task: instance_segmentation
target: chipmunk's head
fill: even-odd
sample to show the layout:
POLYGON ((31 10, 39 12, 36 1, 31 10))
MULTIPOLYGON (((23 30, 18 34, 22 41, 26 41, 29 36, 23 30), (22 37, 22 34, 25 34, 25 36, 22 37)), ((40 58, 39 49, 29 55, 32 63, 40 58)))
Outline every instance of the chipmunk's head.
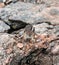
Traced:
POLYGON ((25 31, 30 32, 32 31, 33 33, 35 30, 35 28, 30 24, 29 24, 25 27, 25 31))

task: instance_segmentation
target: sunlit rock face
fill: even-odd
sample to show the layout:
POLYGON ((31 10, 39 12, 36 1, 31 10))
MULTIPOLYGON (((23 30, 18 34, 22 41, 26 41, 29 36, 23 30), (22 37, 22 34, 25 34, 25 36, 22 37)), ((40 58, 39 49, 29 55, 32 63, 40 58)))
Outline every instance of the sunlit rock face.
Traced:
MULTIPOLYGON (((18 0, 20 1, 16 0, 12 0, 12 2, 6 5, 2 8, 2 6, 0 9, 0 65, 59 65, 59 0, 18 0), (25 37, 25 40, 27 36, 28 38, 27 34, 28 36, 28 31, 27 33, 24 33, 24 31, 26 32, 25 29, 25 28, 28 24, 32 25, 35 29, 34 36, 35 43, 32 43, 32 41, 30 42, 24 40, 25 37), (42 49, 40 53, 40 50, 39 49, 43 47, 43 51, 42 49), (11 31, 13 32, 9 34, 8 32, 12 32, 11 31), (25 36, 22 34, 26 34, 25 36), (36 48, 40 48, 38 49, 36 48), (23 2, 20 2, 21 1, 23 2), (11 29, 13 30, 10 30, 11 29)), ((0 1, 1 2, 5 2, 6 0, 1 0, 0 1)), ((33 38, 31 37, 32 33, 31 33, 30 37, 33 38)), ((9 1, 11 0, 7 0, 8 1, 9 1)), ((30 28, 30 30, 29 33, 31 30, 30 28)), ((0 5, 1 6, 1 4, 0 5)))

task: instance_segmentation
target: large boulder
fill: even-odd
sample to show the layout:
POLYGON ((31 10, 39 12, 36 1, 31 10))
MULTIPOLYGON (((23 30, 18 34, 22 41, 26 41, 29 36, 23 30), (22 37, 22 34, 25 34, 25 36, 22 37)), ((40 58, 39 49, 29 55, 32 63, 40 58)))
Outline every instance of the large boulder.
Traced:
POLYGON ((1 20, 5 21, 7 24, 12 26, 12 27, 18 28, 19 26, 19 28, 23 26, 21 25, 25 25, 23 23, 29 24, 27 23, 31 24, 34 24, 42 22, 50 22, 52 24, 59 24, 58 20, 59 22, 59 14, 58 16, 59 12, 59 8, 58 10, 59 7, 54 7, 56 6, 50 7, 48 7, 44 4, 37 5, 29 3, 18 2, 14 4, 12 2, 11 4, 6 6, 6 7, 0 9, 0 16, 1 20), (57 20, 56 21, 56 19, 57 19, 57 20), (18 24, 19 24, 19 25, 18 26, 18 24), (13 25, 14 25, 15 26, 13 26, 13 25))

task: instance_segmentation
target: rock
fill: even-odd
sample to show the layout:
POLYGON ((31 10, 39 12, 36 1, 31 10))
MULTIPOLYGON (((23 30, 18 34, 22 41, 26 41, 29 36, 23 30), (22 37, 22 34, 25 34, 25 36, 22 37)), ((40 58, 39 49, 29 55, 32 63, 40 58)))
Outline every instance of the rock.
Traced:
POLYGON ((53 15, 59 15, 59 9, 55 8, 53 8, 50 10, 50 14, 53 15))
POLYGON ((59 63, 59 55, 55 56, 53 56, 53 64, 56 65, 57 64, 58 65, 59 63))
MULTIPOLYGON (((55 10, 56 10, 57 14, 59 10, 58 9, 59 7, 53 7, 55 6, 48 8, 47 8, 46 4, 41 4, 40 6, 38 5, 33 4, 29 3, 17 2, 15 4, 11 3, 11 4, 6 6, 5 8, 1 8, 0 12, 0 16, 1 20, 3 20, 4 21, 14 29, 25 27, 25 25, 29 23, 30 24, 35 24, 43 22, 47 22, 53 24, 59 24, 58 20, 59 22, 59 15, 56 16, 58 17, 51 15, 52 9, 55 10), (18 6, 19 6, 19 7, 18 8, 18 6), (56 22, 55 23, 55 21, 56 21, 56 22), (24 26, 23 27, 23 25, 24 25, 24 26)), ((55 11, 54 10, 54 12, 55 12, 55 11)))
POLYGON ((12 3, 4 8, 3 8, 0 10, 0 17, 3 21, 5 21, 8 25, 12 26, 12 29, 14 27, 18 28, 19 26, 21 27, 22 25, 24 25, 23 23, 26 23, 27 24, 27 23, 30 23, 30 24, 35 24, 35 23, 43 22, 43 21, 48 21, 48 19, 44 17, 39 15, 40 14, 39 9, 42 10, 43 8, 41 8, 43 5, 39 7, 38 5, 30 4, 30 3, 28 3, 27 4, 22 2, 18 2, 14 4, 12 3), (16 10, 15 10, 16 7, 16 10), (15 21, 15 22, 12 22, 15 21), (29 12, 27 13, 27 12, 29 12), (22 22, 24 22, 22 23, 22 22), (18 6, 19 6, 19 7, 18 6), (37 9, 36 9, 37 8, 37 9), (41 8, 41 9, 40 8, 41 8), (17 22, 16 22, 17 21, 17 22))
POLYGON ((58 51, 59 53, 59 45, 55 46, 52 50, 51 53, 57 55, 55 54, 59 54, 58 51))
POLYGON ((59 25, 55 25, 57 26, 54 26, 54 33, 57 35, 55 36, 59 36, 59 25))
POLYGON ((56 32, 59 32, 59 25, 57 25, 55 26, 56 32))
MULTIPOLYGON (((27 3, 26 3, 20 2, 16 2, 16 0, 13 0, 13 2, 3 8, 0 8, 0 19, 3 21, 0 21, 0 31, 3 32, 8 31, 10 28, 11 26, 12 28, 17 30, 17 29, 25 27, 27 24, 32 24, 33 26, 34 28, 35 26, 35 33, 38 33, 39 35, 40 36, 36 36, 37 42, 33 44, 34 43, 27 43, 26 45, 26 42, 24 43, 21 42, 22 38, 21 38, 24 32, 24 30, 25 28, 24 29, 13 32, 13 34, 1 33, 0 34, 0 65, 26 65, 24 64, 29 65, 53 65, 51 64, 55 65, 59 65, 59 55, 57 55, 54 55, 58 53, 59 54, 59 39, 58 40, 54 39, 53 39, 52 35, 56 35, 57 38, 57 36, 59 37, 59 25, 56 24, 59 24, 59 7, 57 7, 57 6, 59 2, 58 0, 38 0, 38 2, 37 3, 39 4, 30 4, 33 3, 35 3, 36 0, 27 0, 27 2, 27 3), (40 53, 40 48, 43 47, 43 48, 40 53), (47 47, 48 46, 44 44, 49 44, 49 45, 48 49, 47 47), (51 53, 53 56, 53 57, 50 55, 51 53), (49 36, 49 35, 51 35, 50 39, 49 36), (46 52, 46 47, 47 49, 47 53, 46 52), (28 2, 32 2, 30 3, 28 3, 28 2), (40 42, 42 43, 41 45, 40 42), (42 42, 40 41, 44 41, 42 42), (54 6, 51 6, 52 5, 54 6)), ((26 2, 26 0, 24 1, 26 2)))
POLYGON ((59 14, 58 16, 59 7, 53 7, 55 6, 49 8, 45 8, 41 13, 41 15, 48 19, 49 20, 45 22, 49 22, 54 25, 55 25, 59 24, 58 19, 59 21, 59 14), (52 12, 53 9, 54 12, 52 12), (53 15, 52 16, 52 14, 53 14, 53 15))
POLYGON ((0 46, 4 45, 3 46, 5 49, 9 44, 10 46, 10 42, 13 43, 11 42, 15 42, 14 41, 13 37, 12 39, 13 35, 10 35, 6 33, 3 34, 2 32, 0 35, 0 46))
POLYGON ((0 33, 0 65, 6 65, 5 62, 7 58, 12 56, 11 49, 8 50, 8 53, 6 53, 6 49, 10 48, 8 46, 10 46, 10 47, 13 45, 14 39, 12 37, 14 36, 10 35, 6 33, 0 33), (12 45, 10 46, 10 43, 12 43, 12 45), (10 54, 8 54, 10 52, 10 54), (13 39, 13 40, 12 39, 13 39), (10 50, 10 51, 9 51, 10 50))
POLYGON ((59 1, 58 0, 54 1, 56 0, 42 0, 46 5, 51 6, 58 6, 59 5, 59 1), (57 3, 57 4, 56 5, 56 3, 57 3))
POLYGON ((46 23, 40 23, 42 24, 33 25, 34 28, 35 26, 35 32, 38 33, 43 33, 47 31, 48 30, 47 27, 51 27, 46 23))
POLYGON ((17 47, 21 49, 22 47, 23 49, 23 44, 22 43, 18 43, 17 46, 17 47))
POLYGON ((27 2, 37 4, 45 4, 49 6, 53 5, 58 5, 59 3, 59 1, 58 0, 54 1, 56 0, 22 0, 20 1, 27 2), (58 4, 56 4, 56 3, 57 3, 58 4))
MULTIPOLYGON (((21 3, 16 3, 14 8, 14 5, 13 5, 12 9, 14 9, 12 10, 10 9, 11 7, 10 6, 12 6, 12 5, 6 7, 6 9, 3 9, 3 10, 1 9, 2 11, 1 11, 1 15, 0 15, 1 17, 0 18, 5 21, 8 25, 11 25, 12 27, 15 27, 18 28, 20 26, 20 27, 24 25, 22 22, 22 21, 26 21, 26 20, 23 20, 25 16, 21 17, 18 15, 18 17, 14 18, 18 20, 19 16, 20 18, 19 21, 17 22, 17 23, 13 23, 13 21, 12 22, 8 21, 8 20, 10 16, 15 16, 16 14, 15 14, 16 13, 22 10, 22 8, 25 8, 23 10, 25 10, 28 9, 29 6, 25 4, 25 7, 24 6, 21 8, 21 7, 17 8, 15 12, 15 8, 16 6, 19 6, 19 4, 20 4, 20 6, 22 6, 22 4, 21 3), (18 10, 18 9, 20 9, 18 10), (17 5, 18 4, 18 5, 17 5), (13 14, 14 14, 14 15, 13 14), (19 22, 19 23, 18 22, 19 22), (19 25, 18 24, 19 24, 19 25), (18 25, 18 26, 17 26, 18 25)), ((25 14, 27 18, 26 19, 28 18, 27 15, 25 14)), ((33 6, 30 3, 29 5, 33 6)), ((20 15, 22 15, 22 13, 20 15)), ((23 3, 24 4, 24 3, 23 3)), ((12 18, 12 17, 11 17, 12 18)), ((16 21, 15 22, 16 22, 16 21)))
POLYGON ((11 28, 9 26, 2 21, 0 21, 0 32, 6 32, 11 28))
POLYGON ((5 51, 9 54, 12 53, 13 49, 12 51, 12 48, 10 48, 5 51))
POLYGON ((4 0, 0 0, 1 4, 3 1, 4 0))
MULTIPOLYGON (((51 60, 51 56, 48 52, 48 54, 44 52, 46 52, 46 48, 48 48, 44 45, 48 43, 51 44, 47 41, 49 41, 49 36, 47 34, 43 34, 40 36, 41 35, 37 36, 40 37, 37 39, 41 39, 37 42, 39 43, 26 43, 28 44, 24 43, 20 43, 22 42, 19 40, 23 40, 19 38, 21 37, 19 36, 17 37, 16 33, 15 35, 13 34, 14 35, 5 33, 0 33, 0 55, 1 53, 0 58, 0 65, 4 65, 2 64, 7 65, 5 64, 12 65, 17 65, 21 64, 19 65, 28 64, 26 65, 30 64, 30 65, 34 64, 35 61, 35 65, 39 64, 37 65, 39 65, 40 62, 40 65, 52 65, 53 62, 51 60), (44 49, 39 49, 42 47, 44 49), (15 36, 16 34, 16 37, 15 36), (41 42, 42 41, 44 42, 41 42)), ((48 25, 47 23, 42 23, 38 25, 41 25, 39 26, 45 25, 47 25, 43 27, 45 28, 49 26, 48 25)), ((51 34, 50 41, 52 39, 56 42, 52 37, 53 37, 51 34)), ((49 46, 54 46, 55 43, 50 43, 53 44, 49 46)), ((56 49, 55 47, 54 51, 56 49)))

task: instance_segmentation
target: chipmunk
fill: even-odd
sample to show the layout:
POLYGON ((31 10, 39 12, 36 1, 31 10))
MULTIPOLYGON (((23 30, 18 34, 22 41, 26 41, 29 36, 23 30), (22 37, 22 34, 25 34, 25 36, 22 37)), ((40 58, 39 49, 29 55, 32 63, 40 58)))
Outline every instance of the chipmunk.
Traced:
POLYGON ((23 37, 23 41, 30 42, 35 42, 35 28, 30 24, 26 26, 24 30, 23 37))

